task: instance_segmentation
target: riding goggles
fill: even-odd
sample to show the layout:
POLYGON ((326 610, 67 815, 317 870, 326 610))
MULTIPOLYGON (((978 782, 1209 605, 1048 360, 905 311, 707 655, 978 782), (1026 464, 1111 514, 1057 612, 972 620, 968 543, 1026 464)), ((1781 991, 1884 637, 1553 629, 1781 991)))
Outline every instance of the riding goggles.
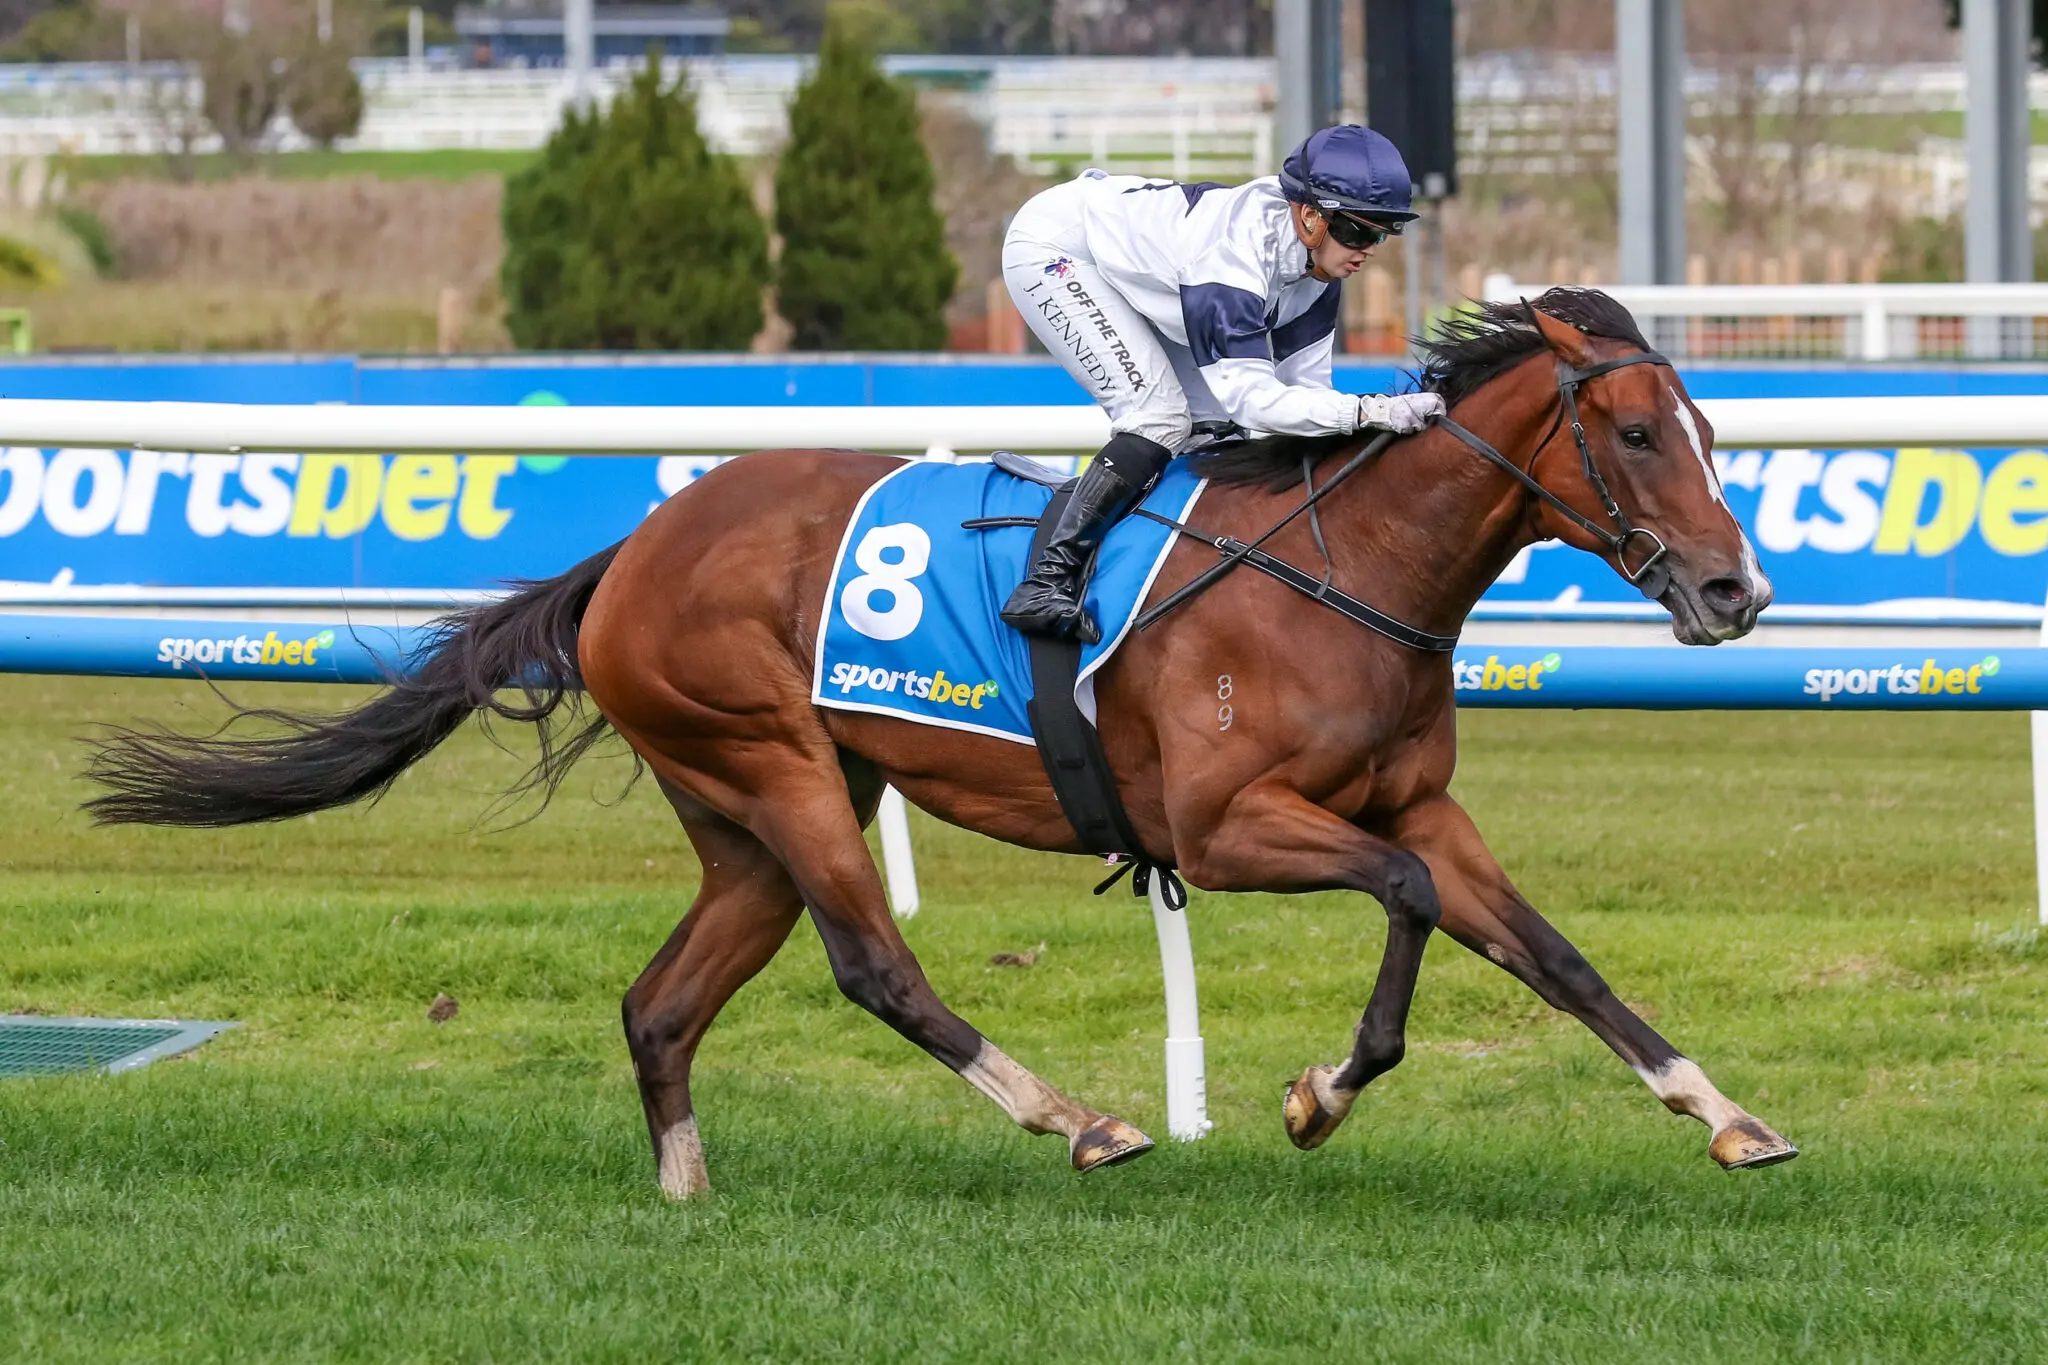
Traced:
POLYGON ((1340 245, 1350 249, 1362 250, 1377 246, 1401 231, 1400 226, 1373 223, 1340 211, 1330 211, 1324 214, 1330 237, 1340 245))

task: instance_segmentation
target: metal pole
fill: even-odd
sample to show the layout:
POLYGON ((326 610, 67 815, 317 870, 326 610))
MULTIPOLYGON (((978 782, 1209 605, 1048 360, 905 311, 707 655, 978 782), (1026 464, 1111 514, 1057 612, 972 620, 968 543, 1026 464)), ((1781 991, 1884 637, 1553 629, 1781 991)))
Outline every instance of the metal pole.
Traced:
MULTIPOLYGON (((2028 208, 2029 153, 2028 60, 2030 25, 2027 0, 1962 0, 1966 104, 1965 138, 1969 180, 1965 227, 1966 277, 1971 282, 2011 282, 2034 278, 2028 208)), ((1971 356, 1993 358, 1999 355, 2004 318, 1985 317, 1969 323, 1969 349, 1971 356)))
POLYGON ((408 13, 408 63, 411 70, 417 72, 424 66, 424 11, 418 6, 412 6, 408 13))
POLYGON ((316 34, 318 43, 325 44, 331 41, 333 32, 333 0, 316 0, 316 34))
POLYGON ((1432 228, 1426 216, 1417 220, 1401 238, 1401 252, 1403 260, 1404 306, 1404 341, 1412 345, 1412 339, 1422 335, 1423 319, 1422 288, 1423 265, 1422 256, 1426 248, 1425 240, 1432 228))
POLYGON ((1427 309, 1432 312, 1448 306, 1447 260, 1446 235, 1443 229, 1442 217, 1445 200, 1438 196, 1424 201, 1432 221, 1427 239, 1429 250, 1427 287, 1428 293, 1427 309))
POLYGON ((591 93, 591 76, 594 54, 594 0, 564 0, 564 59, 568 74, 570 100, 579 109, 587 106, 591 93))
POLYGON ((1679 284, 1685 279, 1685 71, 1682 0, 1616 0, 1616 112, 1620 216, 1620 277, 1623 284, 1679 284))
POLYGON ((1315 129, 1314 97, 1313 8, 1319 0, 1274 0, 1274 44, 1276 64, 1275 159, 1282 160, 1315 129))
MULTIPOLYGON (((2048 712, 2036 711, 2030 714, 2031 742, 2031 758, 2033 770, 2034 816, 2037 862, 2037 899, 2039 924, 2048 928, 2048 712)), ((2042 645, 2048 648, 2048 614, 2043 615, 2042 645)))
POLYGON ((1343 0, 1313 0, 1310 31, 1311 59, 1310 132, 1338 123, 1342 119, 1344 54, 1343 31, 1343 0))

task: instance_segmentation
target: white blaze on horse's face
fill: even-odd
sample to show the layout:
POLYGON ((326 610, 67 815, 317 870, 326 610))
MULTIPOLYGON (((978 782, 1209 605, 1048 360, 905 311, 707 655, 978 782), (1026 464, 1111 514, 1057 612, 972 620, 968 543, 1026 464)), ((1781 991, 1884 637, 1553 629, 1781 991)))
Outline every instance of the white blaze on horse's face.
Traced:
POLYGON ((1712 503, 1728 518, 1738 540, 1735 582, 1747 596, 1746 610, 1728 597, 1729 579, 1721 576, 1701 581, 1692 574, 1682 584, 1675 576, 1673 598, 1666 603, 1672 608, 1674 633, 1683 642, 1697 644, 1712 643, 1745 634, 1753 625, 1758 613, 1773 600, 1773 588, 1762 571, 1748 537, 1729 507, 1702 432, 1703 417, 1698 416, 1689 398, 1674 383, 1666 382, 1665 391, 1672 403, 1672 410, 1712 503))
MULTIPOLYGON (((1675 403, 1679 421, 1687 436, 1691 448, 1716 503, 1727 508, 1723 486, 1702 441, 1690 400, 1673 386, 1666 386, 1675 403)), ((1743 572, 1748 578, 1760 604, 1759 611, 1774 599, 1774 589, 1761 568, 1750 540, 1738 521, 1737 529, 1741 539, 1741 556, 1743 572)))
POLYGON ((1686 435, 1692 452, 1702 471, 1710 493, 1716 503, 1727 506, 1722 487, 1714 470, 1705 453, 1697 424, 1693 418, 1690 405, 1677 391, 1675 387, 1667 384, 1667 391, 1673 399, 1678 420, 1686 435))

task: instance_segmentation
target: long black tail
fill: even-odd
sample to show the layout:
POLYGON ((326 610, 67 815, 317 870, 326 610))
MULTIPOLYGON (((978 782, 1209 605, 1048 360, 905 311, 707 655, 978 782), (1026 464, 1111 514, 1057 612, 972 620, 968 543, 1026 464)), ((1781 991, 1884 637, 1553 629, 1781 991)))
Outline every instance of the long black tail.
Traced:
POLYGON ((87 775, 107 791, 86 804, 96 822, 207 827, 277 821, 382 795, 400 775, 477 712, 541 726, 541 758, 520 789, 539 785, 550 795, 568 769, 607 729, 598 717, 563 738, 552 721, 565 706, 573 716, 582 687, 577 660, 577 628, 593 593, 618 551, 616 544, 551 580, 518 583, 510 596, 442 618, 424 663, 361 707, 322 717, 266 709, 242 711, 211 736, 184 736, 165 730, 116 730, 98 744, 87 775), (283 733, 239 737, 227 732, 248 719, 283 727, 283 733), (517 700, 497 696, 509 689, 521 694, 517 700))

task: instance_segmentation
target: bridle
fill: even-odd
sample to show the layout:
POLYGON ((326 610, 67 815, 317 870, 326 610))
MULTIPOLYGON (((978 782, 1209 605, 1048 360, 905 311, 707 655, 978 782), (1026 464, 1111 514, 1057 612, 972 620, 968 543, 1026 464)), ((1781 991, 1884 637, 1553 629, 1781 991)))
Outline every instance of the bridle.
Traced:
POLYGON ((1557 360, 1559 405, 1557 415, 1531 454, 1531 468, 1567 416, 1585 477, 1599 499, 1613 529, 1603 527, 1575 509, 1484 440, 1445 415, 1435 423, 1477 453, 1499 466, 1562 516, 1595 538, 1614 558, 1624 577, 1650 600, 1658 600, 1669 587, 1668 547, 1652 529, 1633 524, 1611 493, 1592 456, 1578 409, 1577 386, 1608 372, 1639 364, 1671 365, 1667 358, 1655 351, 1641 351, 1580 368, 1561 358, 1557 360), (1640 565, 1631 570, 1626 553, 1631 542, 1640 538, 1649 544, 1649 552, 1640 565))
MULTIPOLYGON (((1669 589, 1668 547, 1653 530, 1632 523, 1612 495, 1595 463, 1578 410, 1577 386, 1612 371, 1639 364, 1671 365, 1659 352, 1644 350, 1582 367, 1557 358, 1559 407, 1556 416, 1530 455, 1531 468, 1567 417, 1585 476, 1613 527, 1603 527, 1574 508, 1482 438, 1445 415, 1434 423, 1517 480, 1525 489, 1598 541, 1614 558, 1624 577, 1653 602, 1669 589), (1626 555, 1631 542, 1641 538, 1650 550, 1639 566, 1631 569, 1626 555)), ((1135 619, 1136 629, 1146 629, 1241 565, 1254 568, 1402 645, 1425 652, 1448 653, 1458 644, 1456 635, 1439 635, 1410 626, 1332 587, 1327 573, 1320 580, 1258 548, 1304 512, 1314 520, 1314 506, 1363 466, 1377 457, 1395 437, 1383 431, 1318 488, 1304 467, 1305 500, 1253 542, 1213 536, 1144 508, 1133 513, 1169 527, 1177 532, 1211 544, 1223 558, 1135 619)))

